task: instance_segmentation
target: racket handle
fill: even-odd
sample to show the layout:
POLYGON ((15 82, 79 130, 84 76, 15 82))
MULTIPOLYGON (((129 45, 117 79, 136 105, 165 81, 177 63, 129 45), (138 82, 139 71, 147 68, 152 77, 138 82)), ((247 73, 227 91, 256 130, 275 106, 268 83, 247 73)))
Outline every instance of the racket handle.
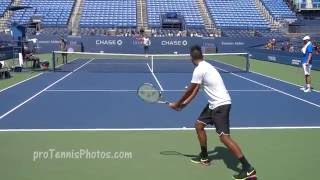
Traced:
POLYGON ((167 101, 159 101, 157 102, 161 104, 165 104, 169 105, 171 103, 167 101))

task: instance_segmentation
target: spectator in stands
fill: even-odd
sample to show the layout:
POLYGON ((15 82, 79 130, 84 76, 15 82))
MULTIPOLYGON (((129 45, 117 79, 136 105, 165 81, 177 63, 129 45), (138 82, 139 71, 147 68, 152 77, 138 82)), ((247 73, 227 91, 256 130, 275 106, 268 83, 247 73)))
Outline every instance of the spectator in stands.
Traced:
POLYGON ((289 41, 285 43, 285 50, 288 51, 289 51, 291 44, 291 42, 289 41))
POLYGON ((270 39, 272 40, 269 40, 267 44, 266 43, 265 48, 271 50, 275 50, 276 44, 276 40, 274 39, 270 39))
POLYGON ((267 44, 266 43, 265 48, 270 50, 271 48, 272 50, 272 41, 270 39, 267 44))
POLYGON ((276 39, 273 38, 271 41, 272 50, 275 50, 276 46, 276 39))
POLYGON ((305 86, 300 89, 304 91, 305 92, 311 92, 311 74, 312 62, 312 58, 313 46, 309 36, 305 36, 303 39, 304 45, 301 51, 303 53, 302 66, 304 71, 305 79, 305 86))
POLYGON ((281 51, 286 51, 287 49, 286 50, 286 45, 283 41, 283 43, 281 43, 281 51))
POLYGON ((294 51, 294 45, 293 47, 292 43, 290 43, 289 52, 293 53, 294 51))
POLYGON ((178 37, 182 36, 182 32, 180 31, 179 30, 176 36, 178 37))
POLYGON ((96 34, 95 30, 93 29, 90 30, 90 35, 93 36, 96 34))

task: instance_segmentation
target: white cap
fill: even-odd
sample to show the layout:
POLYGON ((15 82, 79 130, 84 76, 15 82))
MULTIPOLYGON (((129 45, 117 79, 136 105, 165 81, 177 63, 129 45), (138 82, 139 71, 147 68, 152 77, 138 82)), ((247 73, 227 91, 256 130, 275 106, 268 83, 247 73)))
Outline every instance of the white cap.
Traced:
POLYGON ((302 39, 305 40, 310 40, 310 36, 306 36, 302 39))

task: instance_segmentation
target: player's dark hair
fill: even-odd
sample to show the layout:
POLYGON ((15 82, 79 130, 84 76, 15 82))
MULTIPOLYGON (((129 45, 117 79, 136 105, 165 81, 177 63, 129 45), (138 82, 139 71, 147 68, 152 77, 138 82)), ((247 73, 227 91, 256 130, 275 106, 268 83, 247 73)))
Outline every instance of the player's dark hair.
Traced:
POLYGON ((190 55, 193 60, 196 60, 203 59, 203 56, 201 48, 199 45, 194 45, 196 46, 192 46, 190 50, 190 55))

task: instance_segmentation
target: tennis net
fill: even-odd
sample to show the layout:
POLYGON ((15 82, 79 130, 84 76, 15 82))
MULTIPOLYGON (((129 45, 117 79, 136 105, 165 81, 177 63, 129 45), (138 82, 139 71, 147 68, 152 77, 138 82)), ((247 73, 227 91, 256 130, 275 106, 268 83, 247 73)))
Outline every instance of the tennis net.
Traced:
MULTIPOLYGON (((194 67, 188 54, 151 54, 146 56, 139 54, 124 54, 102 53, 76 52, 68 52, 54 51, 52 56, 53 58, 53 65, 54 71, 61 71, 70 72, 76 70, 86 72, 94 72, 117 73, 148 73, 152 72, 157 73, 191 73, 194 67), (63 63, 63 56, 66 61, 67 62, 63 63)), ((204 59, 213 65, 221 72, 248 72, 250 67, 249 56, 247 53, 217 53, 215 54, 204 54, 204 59)))

